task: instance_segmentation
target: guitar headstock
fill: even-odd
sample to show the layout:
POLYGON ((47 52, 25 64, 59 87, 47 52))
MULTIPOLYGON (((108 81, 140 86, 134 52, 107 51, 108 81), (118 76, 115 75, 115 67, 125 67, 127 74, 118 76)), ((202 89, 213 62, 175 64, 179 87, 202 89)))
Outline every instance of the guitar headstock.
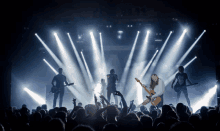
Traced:
POLYGON ((69 86, 74 85, 74 83, 70 83, 70 84, 67 85, 69 86))
POLYGON ((136 78, 134 79, 138 82, 140 82, 140 80, 136 78))

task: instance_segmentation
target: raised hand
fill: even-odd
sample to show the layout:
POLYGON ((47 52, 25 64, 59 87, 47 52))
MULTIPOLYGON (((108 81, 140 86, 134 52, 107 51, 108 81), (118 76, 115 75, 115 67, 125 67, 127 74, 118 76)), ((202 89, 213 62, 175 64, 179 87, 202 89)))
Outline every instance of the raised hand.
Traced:
POLYGON ((119 91, 115 91, 115 95, 122 96, 122 95, 119 91))

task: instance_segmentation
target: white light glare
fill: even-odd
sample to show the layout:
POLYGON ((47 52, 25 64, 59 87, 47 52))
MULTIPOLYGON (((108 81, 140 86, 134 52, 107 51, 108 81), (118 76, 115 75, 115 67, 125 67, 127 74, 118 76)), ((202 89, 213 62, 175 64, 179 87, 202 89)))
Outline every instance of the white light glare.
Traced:
POLYGON ((172 30, 171 33, 173 33, 172 30))
POLYGON ((206 32, 206 30, 203 31, 206 32))
POLYGON ((27 88, 24 88, 25 91, 37 102, 41 105, 46 104, 45 99, 44 99, 35 93, 31 91, 27 88))
POLYGON ((54 33, 54 35, 57 35, 57 33, 54 33))
POLYGON ((187 29, 185 29, 184 31, 186 34, 187 30, 187 29))
POLYGON ((194 57, 197 58, 197 56, 194 57))
POLYGON ((101 34, 101 33, 102 32, 98 33, 101 34))
POLYGON ((124 32, 122 31, 118 31, 119 34, 122 34, 124 32))

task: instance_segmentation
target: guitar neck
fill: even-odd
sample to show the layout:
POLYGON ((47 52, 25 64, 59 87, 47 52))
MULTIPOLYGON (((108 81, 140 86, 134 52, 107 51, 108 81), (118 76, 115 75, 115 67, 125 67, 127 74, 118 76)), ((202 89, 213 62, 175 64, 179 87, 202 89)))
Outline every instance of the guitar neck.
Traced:
POLYGON ((144 85, 140 82, 139 82, 141 85, 145 90, 146 91, 150 94, 150 93, 144 85))

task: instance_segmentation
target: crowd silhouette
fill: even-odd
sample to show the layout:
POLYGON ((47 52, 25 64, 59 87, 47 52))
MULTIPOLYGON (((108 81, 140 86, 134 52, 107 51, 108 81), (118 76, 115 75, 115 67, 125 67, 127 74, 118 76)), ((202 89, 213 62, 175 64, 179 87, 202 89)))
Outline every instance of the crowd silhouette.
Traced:
POLYGON ((67 110, 67 108, 63 107, 51 109, 49 111, 41 108, 40 106, 36 108, 36 112, 30 114, 30 110, 26 106, 22 106, 21 110, 10 107, 6 109, 0 109, 0 131, 67 131, 178 131, 182 130, 187 131, 199 131, 203 130, 220 131, 220 105, 213 107, 207 107, 205 106, 201 107, 200 111, 196 113, 192 113, 187 106, 182 103, 178 103, 175 107, 171 105, 163 105, 162 110, 156 109, 152 105, 149 111, 145 106, 140 107, 139 111, 135 111, 136 107, 132 101, 128 107, 123 95, 119 92, 116 94, 121 97, 123 108, 120 108, 116 105, 111 105, 104 96, 100 96, 101 102, 97 102, 96 96, 94 96, 96 103, 87 105, 84 108, 80 106, 76 106, 76 100, 74 100, 74 108, 71 110, 67 110))

